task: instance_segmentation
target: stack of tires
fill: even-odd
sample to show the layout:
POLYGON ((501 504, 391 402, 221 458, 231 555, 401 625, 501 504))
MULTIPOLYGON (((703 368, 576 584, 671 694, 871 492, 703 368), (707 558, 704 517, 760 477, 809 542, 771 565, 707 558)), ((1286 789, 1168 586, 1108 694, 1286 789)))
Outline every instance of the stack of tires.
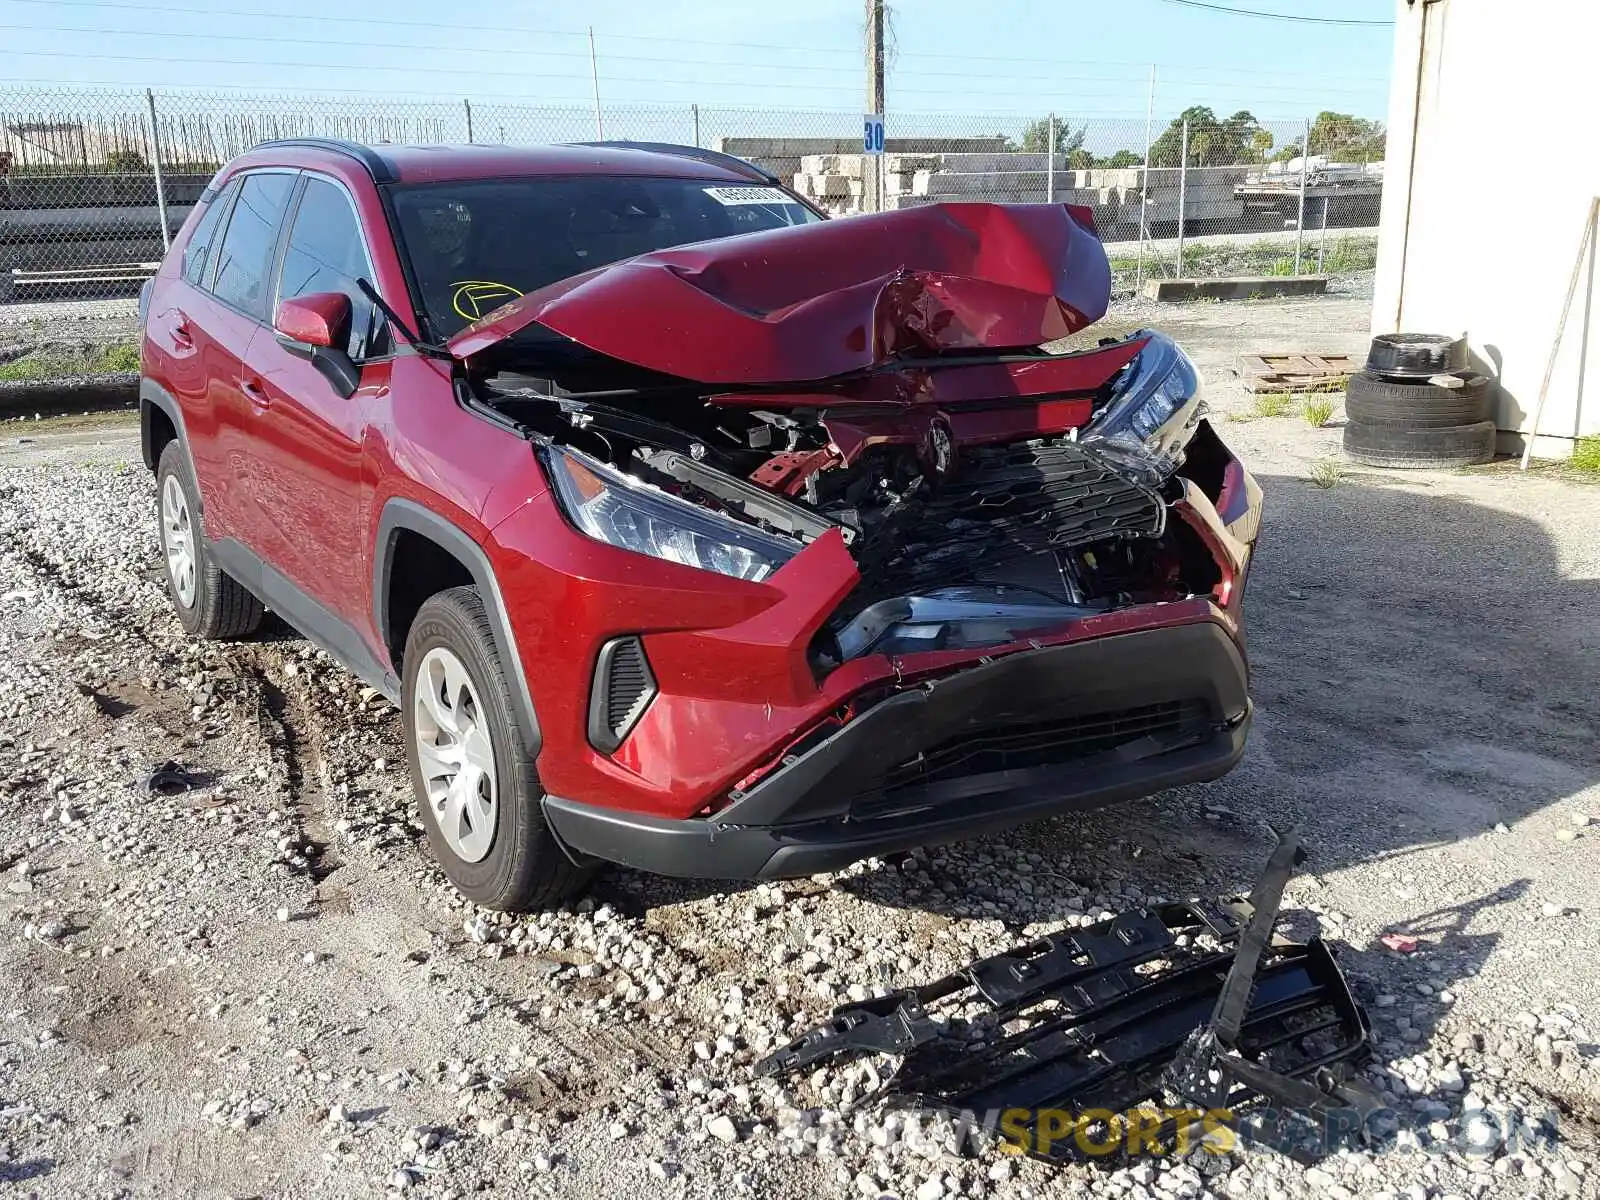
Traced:
POLYGON ((1343 448, 1351 459, 1373 466, 1407 468, 1451 468, 1487 462, 1493 459, 1497 432, 1490 413, 1491 383, 1470 371, 1465 338, 1403 333, 1374 337, 1364 371, 1349 378, 1343 448))

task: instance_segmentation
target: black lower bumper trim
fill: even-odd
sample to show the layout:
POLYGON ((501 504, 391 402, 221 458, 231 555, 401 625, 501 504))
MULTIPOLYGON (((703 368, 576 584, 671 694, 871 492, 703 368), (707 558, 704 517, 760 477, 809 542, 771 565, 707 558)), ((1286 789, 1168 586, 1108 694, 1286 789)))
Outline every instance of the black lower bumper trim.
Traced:
POLYGON ((555 834, 570 850, 658 874, 713 878, 789 878, 836 870, 862 858, 973 837, 1048 816, 1136 799, 1165 789, 1220 778, 1243 754, 1250 714, 1243 657, 1221 626, 1204 623, 1127 634, 1014 654, 899 694, 877 705, 711 818, 671 819, 546 796, 544 811, 555 834), (953 734, 1179 700, 1202 702, 1212 718, 1203 728, 1168 742, 1147 738, 1083 759, 937 781, 884 794, 881 786, 900 757, 947 743, 953 734))

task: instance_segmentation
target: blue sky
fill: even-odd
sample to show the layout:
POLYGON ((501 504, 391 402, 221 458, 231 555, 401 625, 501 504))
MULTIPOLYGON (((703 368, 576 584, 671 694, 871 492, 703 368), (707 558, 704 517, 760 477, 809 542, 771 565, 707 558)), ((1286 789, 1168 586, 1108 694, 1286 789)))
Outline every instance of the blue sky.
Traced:
MULTIPOLYGON (((355 7, 317 0, 0 0, 0 109, 6 108, 5 89, 29 80, 63 84, 353 92, 382 96, 516 98, 529 104, 592 106, 586 28, 594 27, 604 104, 861 111, 863 0, 813 0, 761 7, 722 0, 509 0, 491 5, 442 4, 439 0, 369 0, 355 7)), ((891 114, 1067 114, 1092 126, 1143 122, 1151 62, 1158 65, 1157 121, 1191 104, 1208 104, 1221 115, 1246 107, 1265 121, 1298 122, 1324 108, 1383 118, 1390 58, 1390 28, 1292 24, 1184 7, 1162 0, 891 0, 893 35, 888 94, 891 114)), ((1392 16, 1391 0, 1218 0, 1236 6, 1315 16, 1385 20, 1392 16)))

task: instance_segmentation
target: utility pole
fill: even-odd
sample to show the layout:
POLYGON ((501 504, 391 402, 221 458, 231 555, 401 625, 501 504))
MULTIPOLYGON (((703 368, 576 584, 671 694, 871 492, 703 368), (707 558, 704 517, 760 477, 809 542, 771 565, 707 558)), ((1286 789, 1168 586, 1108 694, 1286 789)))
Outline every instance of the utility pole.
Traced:
MULTIPOLYGON (((884 44, 885 0, 867 0, 867 39, 866 52, 867 86, 866 109, 869 114, 885 115, 885 65, 884 44)), ((863 163, 863 209, 867 212, 880 212, 883 206, 882 185, 882 155, 865 156, 863 163)))
POLYGON ((593 85, 596 129, 596 136, 598 140, 604 140, 604 131, 594 34, 592 25, 588 29, 589 54, 591 62, 591 70, 593 85))

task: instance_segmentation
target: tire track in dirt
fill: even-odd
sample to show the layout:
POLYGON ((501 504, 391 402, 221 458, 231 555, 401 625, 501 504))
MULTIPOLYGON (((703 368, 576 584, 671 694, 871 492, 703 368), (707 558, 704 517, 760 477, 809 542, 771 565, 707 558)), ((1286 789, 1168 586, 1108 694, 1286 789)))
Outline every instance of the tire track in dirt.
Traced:
POLYGON ((332 784, 322 725, 302 689, 282 686, 272 678, 272 668, 282 666, 281 658, 262 645, 240 645, 231 646, 231 656, 242 669, 241 680, 254 694, 264 739, 284 772, 289 813, 300 838, 294 852, 304 861, 306 873, 318 887, 318 903, 324 899, 320 885, 344 864, 334 847, 334 835, 328 808, 332 784))

